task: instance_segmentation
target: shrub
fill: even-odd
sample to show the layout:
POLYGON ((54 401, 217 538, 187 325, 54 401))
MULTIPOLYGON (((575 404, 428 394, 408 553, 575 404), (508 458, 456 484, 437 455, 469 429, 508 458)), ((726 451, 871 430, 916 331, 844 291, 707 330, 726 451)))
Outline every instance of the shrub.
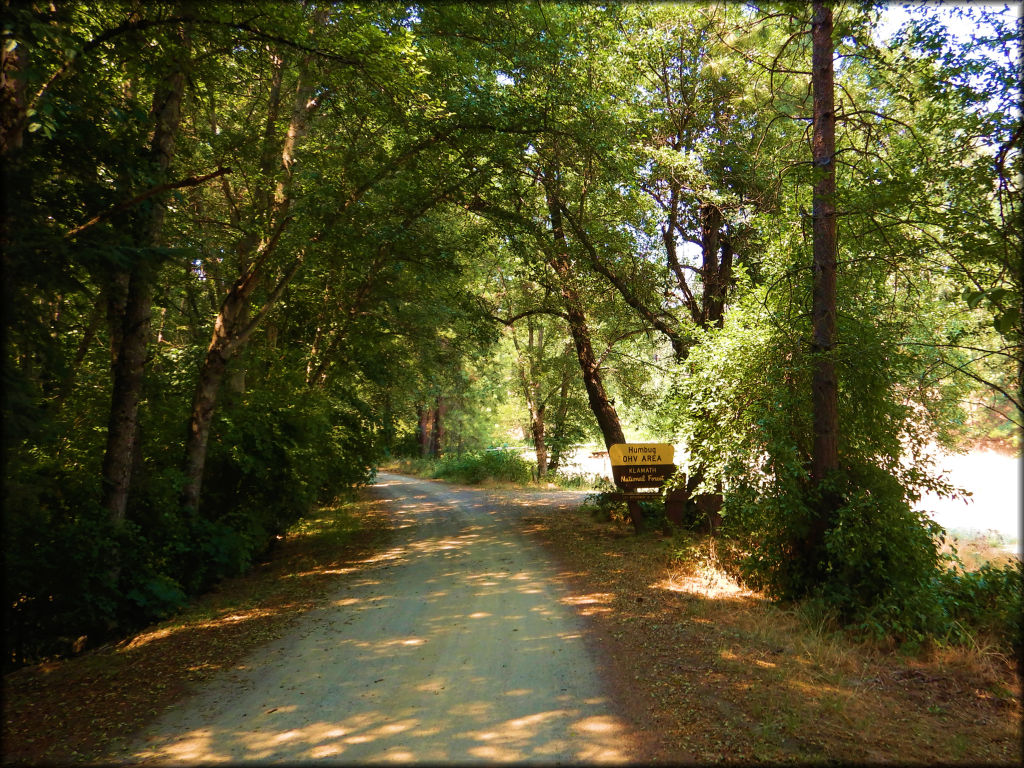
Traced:
POLYGON ((433 477, 447 479, 468 484, 479 484, 488 480, 526 484, 531 481, 533 465, 516 452, 497 449, 490 450, 445 456, 438 460, 433 471, 433 477))
POLYGON ((1024 651, 1024 578, 1024 562, 1018 561, 1000 566, 985 564, 975 571, 966 571, 958 561, 934 578, 932 585, 942 609, 950 639, 955 642, 968 642, 967 631, 981 632, 993 636, 1011 647, 1018 656, 1024 651))
MULTIPOLYGON (((289 393, 249 392, 245 404, 226 411, 217 424, 216 434, 212 437, 204 484, 200 519, 193 524, 198 543, 193 554, 202 560, 193 566, 204 572, 204 583, 241 572, 317 502, 330 501, 347 488, 370 481, 377 458, 369 424, 357 402, 336 403, 323 393, 309 390, 289 393)), ((189 589, 202 588, 198 583, 189 589)))
POLYGON ((42 461, 36 466, 21 466, 6 482, 3 514, 5 639, 9 653, 5 660, 7 666, 70 651, 80 636, 98 637, 109 632, 117 617, 119 602, 116 571, 117 539, 107 513, 97 502, 98 490, 92 476, 62 468, 53 461, 42 461))
POLYGON ((942 606, 931 584, 942 566, 934 539, 938 527, 912 507, 923 491, 951 494, 950 486, 931 472, 921 447, 943 437, 933 425, 952 421, 956 391, 943 392, 935 400, 920 387, 918 349, 901 343, 907 330, 886 324, 877 313, 859 310, 839 317, 842 343, 833 353, 839 382, 839 469, 820 490, 810 482, 809 470, 813 441, 811 382, 814 361, 798 328, 781 328, 766 321, 764 306, 752 296, 735 307, 722 328, 704 331, 685 362, 679 366, 662 404, 677 438, 688 445, 688 472, 703 477, 696 493, 724 490, 722 531, 743 553, 739 570, 747 584, 785 600, 815 599, 848 626, 915 643, 945 631, 942 606), (840 501, 818 537, 823 492, 840 501))

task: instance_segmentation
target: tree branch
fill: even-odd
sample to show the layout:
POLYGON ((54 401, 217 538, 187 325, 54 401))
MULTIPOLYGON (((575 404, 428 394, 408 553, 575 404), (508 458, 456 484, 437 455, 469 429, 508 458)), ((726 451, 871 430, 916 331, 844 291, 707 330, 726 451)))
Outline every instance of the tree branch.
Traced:
POLYGON ((65 233, 64 239, 68 239, 76 236, 86 230, 122 211, 135 206, 154 196, 173 189, 197 186, 215 178, 231 173, 232 168, 220 168, 216 171, 204 176, 193 176, 181 181, 158 185, 132 198, 117 205, 105 212, 96 216, 87 222, 65 233))

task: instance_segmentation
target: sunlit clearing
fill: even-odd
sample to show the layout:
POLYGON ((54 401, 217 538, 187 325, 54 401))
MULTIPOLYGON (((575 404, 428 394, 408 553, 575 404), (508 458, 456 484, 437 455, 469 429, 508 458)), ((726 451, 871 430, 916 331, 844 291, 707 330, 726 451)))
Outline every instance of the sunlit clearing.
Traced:
POLYGON ((414 720, 407 720, 407 721, 395 723, 391 723, 384 725, 377 729, 376 733, 383 735, 390 735, 400 733, 410 729, 418 722, 414 720))
POLYGON ((614 596, 610 593, 591 593, 586 595, 567 597, 559 601, 564 604, 576 606, 580 609, 581 615, 589 616, 599 613, 607 613, 612 611, 610 604, 614 596))
MULTIPOLYGON (((169 755, 174 762, 189 762, 202 761, 207 763, 214 762, 227 762, 230 758, 217 754, 211 750, 212 733, 204 728, 193 732, 187 737, 168 747, 169 755)), ((152 756, 146 753, 134 755, 139 759, 152 756)))
POLYGON ((776 668, 777 665, 773 662, 770 662, 762 660, 754 660, 754 663, 761 667, 768 668, 776 668))
POLYGON ((719 570, 708 567, 698 567, 691 573, 675 572, 667 578, 655 583, 652 587, 680 593, 687 593, 709 599, 761 599, 758 594, 739 585, 733 578, 719 570))
POLYGON ((285 574, 279 578, 290 578, 326 575, 342 575, 354 572, 358 568, 346 567, 348 568, 324 569, 317 569, 294 573, 285 574))

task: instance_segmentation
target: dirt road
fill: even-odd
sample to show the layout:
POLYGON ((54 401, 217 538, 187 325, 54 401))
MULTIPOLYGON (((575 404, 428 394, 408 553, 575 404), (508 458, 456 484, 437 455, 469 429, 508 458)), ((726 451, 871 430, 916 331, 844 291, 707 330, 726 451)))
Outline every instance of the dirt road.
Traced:
POLYGON ((570 602, 542 551, 514 530, 518 512, 492 503, 487 493, 382 473, 373 492, 392 499, 399 529, 392 548, 363 570, 339 579, 339 589, 324 606, 307 614, 289 635, 264 647, 240 667, 211 681, 203 690, 158 721, 131 752, 131 761, 210 762, 251 760, 357 762, 622 762, 637 758, 637 741, 617 712, 584 639, 587 627, 566 603, 570 602))

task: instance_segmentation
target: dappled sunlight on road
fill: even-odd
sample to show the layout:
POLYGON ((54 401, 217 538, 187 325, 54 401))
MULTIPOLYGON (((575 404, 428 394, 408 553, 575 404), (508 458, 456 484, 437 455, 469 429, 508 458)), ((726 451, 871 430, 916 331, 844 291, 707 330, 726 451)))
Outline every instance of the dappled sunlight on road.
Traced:
MULTIPOLYGON (((579 709, 551 709, 507 720, 492 720, 489 707, 482 703, 452 708, 443 718, 450 724, 444 727, 424 725, 424 719, 375 709, 336 721, 317 721, 303 727, 278 730, 269 727, 261 730, 239 729, 223 732, 209 727, 192 730, 159 753, 138 752, 136 759, 157 758, 174 762, 205 763, 275 759, 293 761, 324 758, 361 760, 444 761, 464 762, 479 759, 501 761, 540 761, 562 758, 568 753, 578 762, 623 762, 624 756, 613 742, 623 726, 607 716, 580 717, 579 709), (572 745, 578 734, 591 738, 588 744, 572 745)), ((429 719, 436 719, 436 713, 430 713, 429 719)))
POLYGON ((402 501, 395 506, 400 529, 394 545, 339 582, 339 590, 323 606, 311 611, 292 634, 262 649, 260 658, 225 676, 151 733, 130 759, 182 763, 260 760, 299 761, 323 759, 345 762, 625 762, 629 757, 625 725, 616 716, 589 659, 577 612, 608 610, 606 592, 569 598, 555 587, 550 565, 503 521, 503 512, 483 493, 452 492, 439 485, 405 495, 406 482, 382 475, 377 491, 402 501))

